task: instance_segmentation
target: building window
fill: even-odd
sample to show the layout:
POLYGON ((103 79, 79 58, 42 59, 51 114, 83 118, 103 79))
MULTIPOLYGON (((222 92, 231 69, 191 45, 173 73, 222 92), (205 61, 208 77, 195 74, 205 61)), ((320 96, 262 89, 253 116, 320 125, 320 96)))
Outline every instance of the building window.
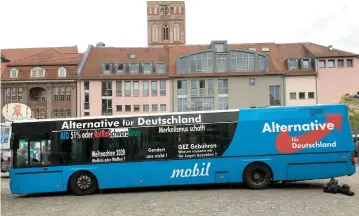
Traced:
POLYGON ((22 95, 23 89, 22 88, 18 88, 17 91, 17 101, 20 101, 18 102, 22 101, 22 95))
POLYGON ((165 112, 166 110, 166 104, 160 104, 160 111, 165 112))
POLYGON ((177 98, 177 106, 178 112, 182 112, 187 111, 188 103, 188 99, 186 98, 177 98))
POLYGON ((143 96, 149 96, 149 81, 148 80, 144 80, 143 83, 143 96))
POLYGON ((116 111, 118 112, 122 112, 122 105, 116 105, 116 111))
POLYGON ((19 70, 15 68, 14 68, 10 70, 10 78, 17 78, 18 76, 19 70))
POLYGON ((299 92, 299 99, 305 99, 305 92, 299 92))
POLYGON ((5 102, 10 102, 11 101, 10 90, 11 92, 10 88, 6 88, 5 91, 5 102))
POLYGON ((160 96, 166 96, 166 80, 160 80, 160 96))
POLYGON ((131 96, 131 82, 129 81, 125 81, 125 96, 131 96))
POLYGON ((67 72, 66 68, 62 67, 61 66, 58 70, 58 77, 66 77, 66 72, 67 72))
POLYGON ((112 68, 112 64, 110 63, 102 63, 101 66, 101 73, 104 74, 111 74, 112 68))
POLYGON ((60 101, 65 101, 65 87, 61 87, 60 90, 60 101))
POLYGON ((157 96, 158 92, 157 94, 158 90, 157 85, 157 81, 151 81, 151 96, 157 96))
POLYGON ((152 104, 152 110, 153 112, 157 112, 158 110, 158 105, 156 104, 152 104))
POLYGON ((223 43, 217 43, 215 44, 214 45, 215 51, 218 52, 225 52, 225 47, 223 43))
POLYGON ((315 99, 315 93, 313 92, 308 92, 308 99, 315 99))
POLYGON ((122 95, 122 81, 116 81, 116 95, 117 97, 121 97, 122 95))
MULTIPOLYGON (((59 118, 64 118, 64 110, 60 109, 58 112, 59 114, 59 118)), ((36 118, 37 118, 37 117, 36 116, 36 118)))
POLYGON ((199 80, 199 92, 200 96, 204 96, 205 94, 205 88, 206 88, 205 84, 205 80, 199 80))
POLYGON ((228 97, 219 97, 219 110, 228 110, 228 97))
POLYGON ((140 105, 134 105, 134 111, 136 112, 140 111, 140 105))
POLYGON ((84 90, 87 91, 89 90, 90 86, 89 85, 89 81, 85 81, 84 84, 84 90))
POLYGON ((168 25, 164 25, 163 28, 163 29, 162 35, 163 33, 162 37, 163 35, 163 40, 169 40, 169 29, 168 25))
POLYGON ((59 87, 55 87, 54 90, 54 96, 53 94, 54 101, 59 101, 59 87))
POLYGON ((197 80, 191 80, 191 96, 197 96, 197 80))
POLYGON ((191 110, 194 111, 211 110, 215 109, 214 108, 214 98, 212 97, 193 97, 195 98, 191 98, 191 110))
POLYGON ((12 88, 11 91, 11 101, 14 102, 16 101, 17 97, 17 89, 16 88, 12 88))
POLYGON ((142 69, 143 73, 147 75, 152 74, 152 63, 142 63, 142 69))
POLYGON ((254 54, 245 52, 232 51, 231 54, 231 67, 232 71, 243 72, 253 72, 254 70, 254 54))
POLYGON ((266 60, 265 56, 259 55, 258 54, 259 62, 259 69, 260 71, 264 71, 266 68, 266 60))
POLYGON ((166 72, 166 64, 164 63, 156 63, 156 67, 155 65, 156 69, 156 73, 159 74, 165 74, 166 72))
POLYGON ((191 58, 191 72, 212 72, 213 70, 213 52, 204 52, 206 53, 201 53, 192 55, 191 58))
POLYGON ((187 80, 178 80, 177 83, 177 95, 187 95, 187 80))
POLYGON ((42 68, 37 67, 32 69, 31 70, 31 77, 36 78, 46 77, 45 76, 45 70, 42 68))
POLYGON ((144 104, 143 107, 143 112, 149 112, 149 105, 148 104, 144 104))
POLYGON ((85 98, 84 105, 84 109, 90 109, 89 96, 89 92, 85 92, 85 96, 84 100, 85 98))
POLYGON ((53 118, 58 118, 58 110, 54 109, 56 110, 53 110, 53 118))
POLYGON ((178 67, 179 71, 179 74, 182 74, 187 72, 187 57, 182 57, 184 58, 180 58, 179 63, 179 69, 178 67))
POLYGON ((102 81, 102 96, 112 96, 112 81, 102 81))
POLYGON ((292 100, 296 100, 297 99, 297 95, 296 92, 291 92, 290 95, 290 99, 292 100))
POLYGON ((131 105, 125 105, 125 110, 126 112, 130 112, 131 110, 131 105))
POLYGON ((326 68, 326 61, 324 60, 319 60, 319 67, 322 68, 326 68))
POLYGON ((216 72, 227 72, 227 54, 217 54, 216 57, 216 72))
POLYGON ((337 66, 340 68, 344 67, 344 60, 343 59, 339 59, 338 61, 337 59, 337 66))
POLYGON ((158 35, 159 29, 158 31, 158 26, 154 24, 153 26, 152 24, 152 42, 158 42, 158 35))
POLYGON ((328 60, 328 68, 334 68, 335 66, 335 60, 328 60))
POLYGON ((270 106, 280 106, 281 104, 281 97, 280 86, 271 86, 269 87, 270 89, 270 106))
POLYGON ((298 70, 298 60, 296 59, 288 59, 288 70, 290 71, 294 71, 298 70))
POLYGON ((133 84, 133 95, 134 97, 138 97, 140 95, 139 92, 139 81, 134 81, 133 84))
POLYGON ((66 101, 71 101, 71 87, 66 87, 66 101))
POLYGON ((70 118, 71 116, 71 110, 67 109, 66 112, 66 118, 70 118))
POLYGON ((117 63, 115 64, 116 74, 125 74, 125 70, 126 69, 125 65, 126 67, 125 63, 117 63))
POLYGON ((84 116, 89 116, 91 114, 88 112, 84 112, 84 116))
POLYGON ((254 86, 255 84, 255 78, 249 78, 249 84, 250 86, 254 86))
POLYGON ((212 83, 214 83, 212 79, 208 80, 207 79, 208 93, 207 91, 208 95, 209 96, 215 95, 214 94, 214 84, 212 83))
POLYGON ((139 64, 137 63, 129 63, 129 70, 130 74, 138 74, 139 72, 139 64))
POLYGON ((180 25, 176 23, 175 25, 174 23, 174 40, 175 42, 180 41, 180 25))
POLYGON ((302 69, 306 69, 304 70, 310 69, 310 66, 309 59, 306 59, 302 60, 302 69))
POLYGON ((346 60, 347 66, 348 67, 353 67, 353 60, 352 59, 348 59, 346 60))
POLYGON ((218 82, 218 94, 228 94, 228 79, 219 79, 218 82))
POLYGON ((112 99, 102 99, 102 115, 112 115, 112 99))

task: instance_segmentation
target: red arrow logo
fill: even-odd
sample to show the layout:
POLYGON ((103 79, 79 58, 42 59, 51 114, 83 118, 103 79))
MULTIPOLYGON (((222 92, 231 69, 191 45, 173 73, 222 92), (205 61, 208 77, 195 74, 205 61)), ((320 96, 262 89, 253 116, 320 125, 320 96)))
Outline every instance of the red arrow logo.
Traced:
MULTIPOLYGON (((299 148, 293 148, 292 143, 293 143, 293 139, 296 139, 299 144, 313 144, 318 141, 319 141, 329 134, 332 130, 330 130, 326 127, 325 126, 324 131, 319 125, 319 130, 314 130, 298 136, 293 137, 289 135, 289 132, 281 132, 277 135, 276 142, 276 147, 279 152, 284 153, 292 153, 302 149, 299 148)), ((340 114, 326 114, 327 119, 326 124, 331 123, 335 125, 333 126, 339 130, 341 130, 342 122, 342 115, 340 114)), ((325 123, 320 124, 323 126, 324 124, 325 123)))

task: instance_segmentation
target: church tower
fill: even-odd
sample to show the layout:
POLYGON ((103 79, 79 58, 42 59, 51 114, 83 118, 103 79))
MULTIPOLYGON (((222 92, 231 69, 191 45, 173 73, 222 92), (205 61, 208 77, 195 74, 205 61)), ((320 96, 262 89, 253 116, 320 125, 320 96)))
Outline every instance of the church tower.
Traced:
POLYGON ((185 19, 185 5, 184 1, 147 1, 147 8, 148 42, 148 47, 167 46, 184 45, 186 42, 185 19))

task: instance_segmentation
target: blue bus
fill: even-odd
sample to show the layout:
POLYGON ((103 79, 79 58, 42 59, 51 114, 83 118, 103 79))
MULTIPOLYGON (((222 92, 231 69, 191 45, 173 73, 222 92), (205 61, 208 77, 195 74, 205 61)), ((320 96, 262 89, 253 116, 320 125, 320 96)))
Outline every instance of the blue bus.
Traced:
POLYGON ((249 189, 266 189, 272 182, 320 179, 352 175, 356 172, 355 157, 347 106, 343 105, 314 105, 308 106, 256 108, 235 110, 187 112, 124 116, 111 116, 19 121, 12 124, 11 146, 13 154, 12 167, 10 171, 10 186, 12 194, 23 194, 72 191, 75 195, 89 195, 103 189, 137 187, 229 183, 244 183, 249 189))

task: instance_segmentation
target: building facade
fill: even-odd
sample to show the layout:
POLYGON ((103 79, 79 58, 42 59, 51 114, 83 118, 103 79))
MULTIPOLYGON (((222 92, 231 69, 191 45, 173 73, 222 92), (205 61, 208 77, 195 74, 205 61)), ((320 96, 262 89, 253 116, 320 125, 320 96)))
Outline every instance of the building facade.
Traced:
POLYGON ((79 69, 78 74, 79 79, 78 86, 78 96, 79 100, 78 109, 79 116, 125 115, 133 113, 166 112, 170 112, 170 93, 171 88, 168 73, 168 48, 118 48, 96 47, 90 46, 84 55, 83 64, 79 69))
MULTIPOLYGON (((7 64, 5 69, 2 73, 2 84, 1 88, 2 94, 2 103, 4 108, 9 103, 21 103, 27 105, 32 110, 31 118, 39 119, 50 118, 56 118, 73 117, 77 116, 76 107, 77 103, 76 92, 76 75, 77 67, 81 59, 82 55, 77 52, 77 46, 72 49, 63 49, 59 48, 49 49, 26 58, 15 61, 11 61, 7 64), (72 53, 63 53, 60 51, 67 52, 72 51, 72 53)), ((9 116, 13 110, 7 110, 9 116)), ((3 116, 1 116, 4 122, 3 116)))

